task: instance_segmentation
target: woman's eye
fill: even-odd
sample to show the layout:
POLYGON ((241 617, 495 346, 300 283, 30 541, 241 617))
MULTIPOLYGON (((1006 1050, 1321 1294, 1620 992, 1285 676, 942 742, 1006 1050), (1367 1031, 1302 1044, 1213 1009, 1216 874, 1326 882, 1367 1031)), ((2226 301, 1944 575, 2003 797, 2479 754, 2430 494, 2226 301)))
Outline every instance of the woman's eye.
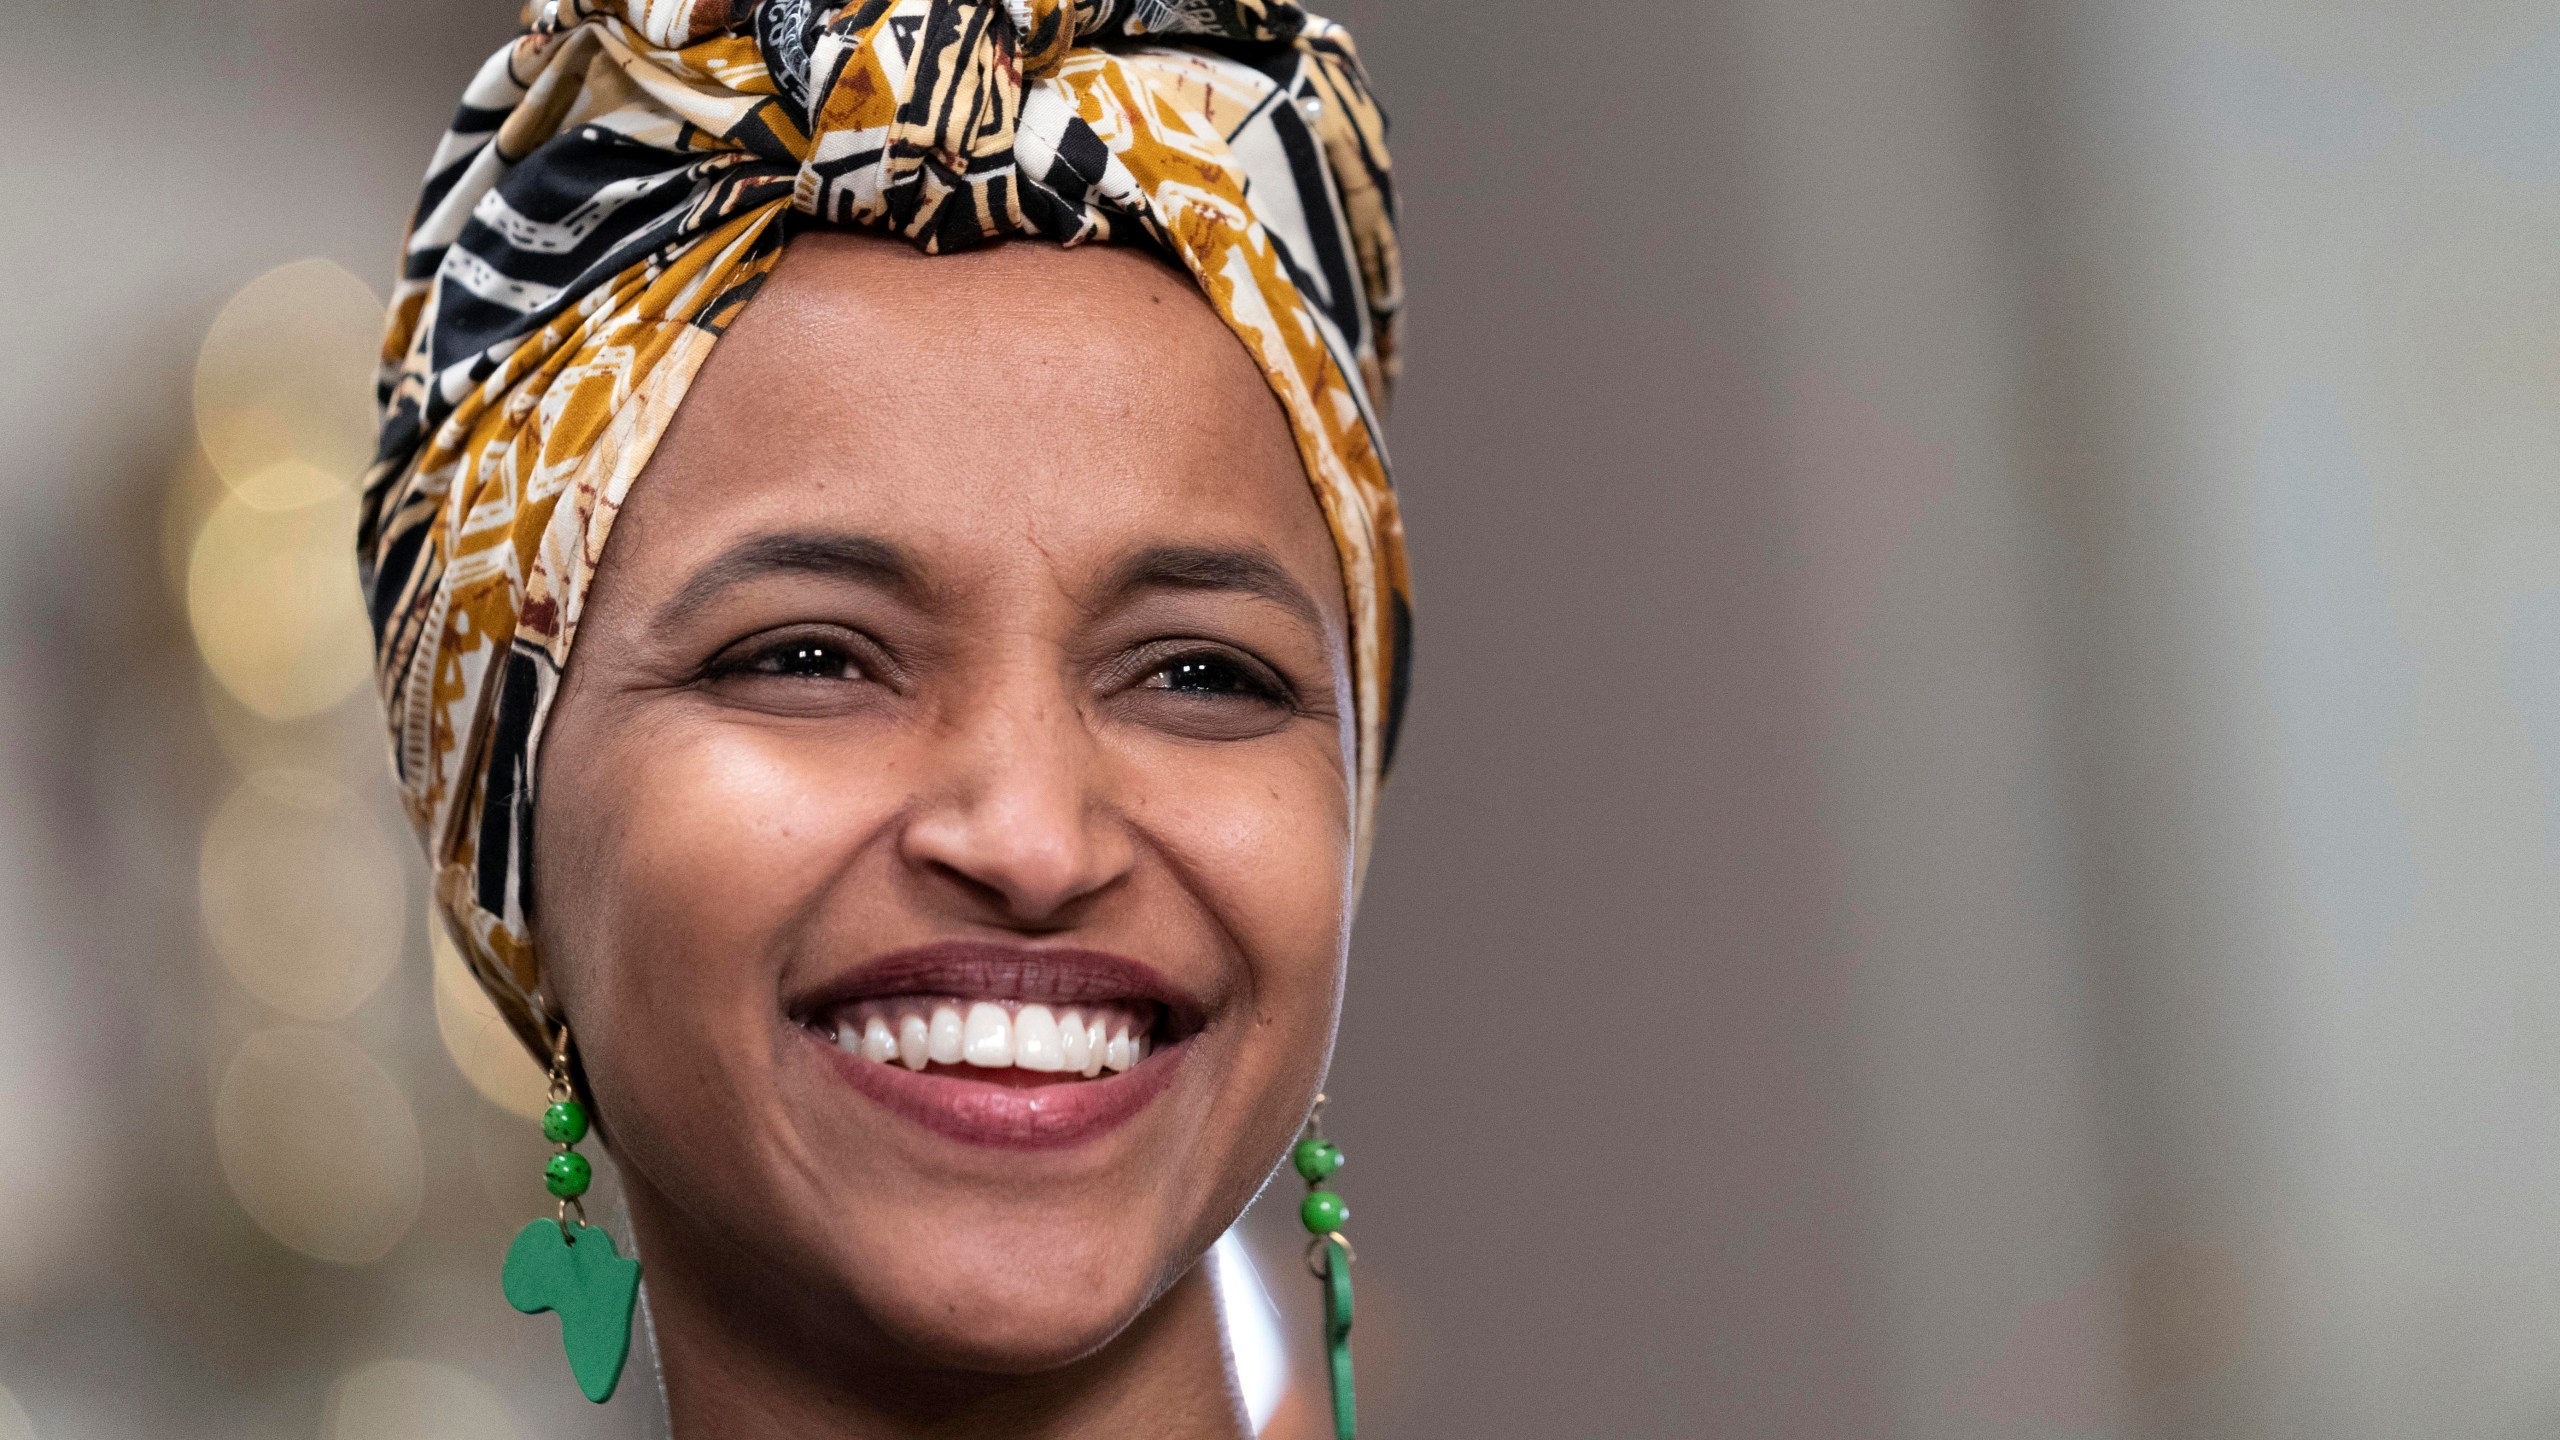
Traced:
POLYGON ((1208 697, 1231 696, 1275 703, 1280 697, 1276 686, 1239 659, 1215 654, 1196 654, 1179 657, 1159 665, 1141 682, 1144 688, 1208 697))
POLYGON ((752 650, 722 668, 729 675, 821 680, 847 680, 864 678, 863 665, 851 646, 839 641, 822 637, 793 637, 752 650))
POLYGON ((893 687, 894 661, 870 636, 847 627, 811 624, 747 635, 724 649, 705 665, 697 680, 706 692, 731 705, 781 716, 832 717, 856 713, 883 700, 893 687))
POLYGON ((812 678, 845 678, 848 671, 855 668, 851 655, 840 647, 817 642, 798 642, 767 653, 762 667, 776 674, 812 678))
POLYGON ((1125 716, 1170 735, 1206 741, 1245 740, 1268 735, 1289 725, 1298 714, 1298 692, 1278 673, 1256 658, 1223 648, 1182 650, 1160 658, 1147 658, 1136 680, 1119 694, 1125 716))

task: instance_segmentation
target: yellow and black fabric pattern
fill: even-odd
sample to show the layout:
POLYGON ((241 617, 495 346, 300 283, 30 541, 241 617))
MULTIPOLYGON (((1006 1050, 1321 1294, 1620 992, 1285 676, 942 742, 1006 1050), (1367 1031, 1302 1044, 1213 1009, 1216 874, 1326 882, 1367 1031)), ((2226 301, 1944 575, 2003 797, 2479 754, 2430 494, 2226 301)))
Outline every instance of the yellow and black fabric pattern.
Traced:
POLYGON ((1182 263, 1255 358, 1289 417, 1306 472, 1339 547, 1351 619, 1359 759, 1354 811, 1364 858, 1378 787, 1394 743, 1409 658, 1408 580, 1379 418, 1395 376, 1401 282, 1386 131, 1347 33, 1279 0, 549 0, 477 75, 432 161, 407 242, 385 342, 380 452, 367 480, 359 546, 400 790, 434 867, 437 897, 482 982, 530 1039, 540 974, 525 910, 534 782, 544 723, 617 510, 709 350, 800 226, 858 227, 900 235, 933 253, 1009 238, 1150 244, 1182 263))

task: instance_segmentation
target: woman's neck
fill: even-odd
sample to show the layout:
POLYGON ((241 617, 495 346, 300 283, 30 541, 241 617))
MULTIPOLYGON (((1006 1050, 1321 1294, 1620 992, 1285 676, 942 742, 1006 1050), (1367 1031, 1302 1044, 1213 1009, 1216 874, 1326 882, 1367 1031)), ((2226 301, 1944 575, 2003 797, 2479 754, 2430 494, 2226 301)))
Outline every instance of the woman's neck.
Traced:
POLYGON ((687 1244, 650 1246, 647 1222, 641 1224, 650 1309, 666 1386, 673 1440, 944 1440, 982 1436, 1019 1440, 1064 1440, 1141 1435, 1169 1440, 1250 1440, 1234 1386, 1210 1266, 1198 1264, 1103 1349, 1071 1365, 1024 1375, 961 1371, 879 1359, 886 1346, 873 1332, 869 1345, 831 1325, 787 1320, 771 1291, 736 1284, 740 1274, 687 1244), (678 1257, 687 1250, 709 1265, 687 1265, 678 1257))

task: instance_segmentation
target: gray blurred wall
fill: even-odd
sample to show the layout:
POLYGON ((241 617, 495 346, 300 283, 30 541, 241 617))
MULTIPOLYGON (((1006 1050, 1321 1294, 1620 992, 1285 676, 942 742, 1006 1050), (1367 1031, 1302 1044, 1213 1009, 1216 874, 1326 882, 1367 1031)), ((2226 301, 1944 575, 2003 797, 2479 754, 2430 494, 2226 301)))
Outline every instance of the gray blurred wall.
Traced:
MULTIPOLYGON (((1391 434, 1420 573, 1418 693, 1373 872, 1328 1118, 1352 1155, 1380 1436, 2525 1437, 2560 1426, 2560 975, 2552 956, 2560 754, 2560 3, 1692 0, 1361 0, 1341 6, 1397 119, 1414 337, 1391 434)), ((180 449, 194 340, 225 293, 275 262, 324 253, 379 281, 415 174, 463 76, 508 27, 502 2, 95 0, 0 20, 1 248, 17 281, 0 335, 0 954, 0 1370, 46 1438, 169 1434, 165 1415, 242 1415, 207 1433, 319 1433, 268 1371, 322 1338, 185 1344, 186 1298, 115 1259, 139 1226, 186 1256, 200 1222, 135 1203, 204 1102, 178 1079, 136 1092, 131 1016, 197 969, 189 887, 208 746, 151 571, 150 509, 180 449)), ((462 1268, 369 1310, 371 1334, 460 1360, 491 1301, 462 1268)), ((272 1306, 357 1284, 218 1226, 202 1286, 272 1306)), ((376 1001, 386 1036, 423 1023, 422 969, 376 1001)))

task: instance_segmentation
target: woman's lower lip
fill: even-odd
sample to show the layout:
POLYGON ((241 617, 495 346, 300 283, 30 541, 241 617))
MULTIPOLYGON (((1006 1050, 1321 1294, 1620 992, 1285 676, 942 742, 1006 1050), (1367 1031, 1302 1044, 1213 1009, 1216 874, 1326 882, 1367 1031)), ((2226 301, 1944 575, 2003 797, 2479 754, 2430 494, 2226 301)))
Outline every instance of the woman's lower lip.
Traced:
POLYGON ((1105 1135, 1134 1118, 1164 1089, 1187 1054, 1188 1044, 1165 1045, 1128 1071, 1100 1078, 1023 1087, 910 1070, 901 1065, 868 1060, 810 1034, 807 1039, 844 1080, 865 1097, 926 1128, 963 1143, 1005 1148, 1064 1148, 1105 1135))

